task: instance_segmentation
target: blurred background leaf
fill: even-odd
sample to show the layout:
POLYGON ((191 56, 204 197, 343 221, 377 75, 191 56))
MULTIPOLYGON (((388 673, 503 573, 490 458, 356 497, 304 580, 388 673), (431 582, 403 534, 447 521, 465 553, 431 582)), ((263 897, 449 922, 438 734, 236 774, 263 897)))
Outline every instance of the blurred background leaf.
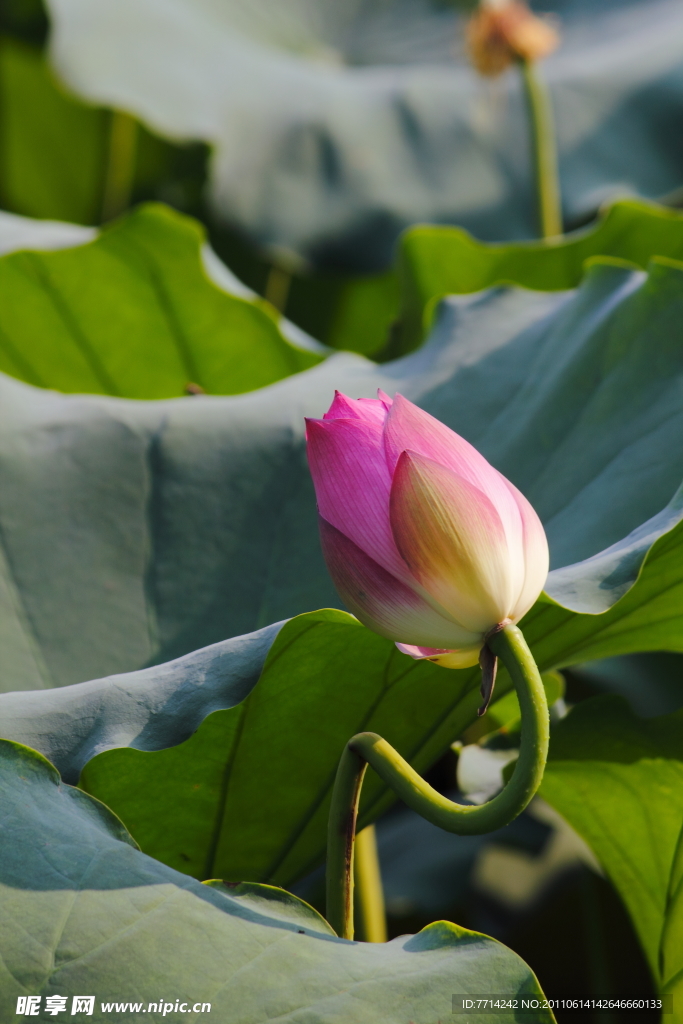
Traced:
MULTIPOLYGON (((52 60, 63 80, 80 96, 135 115, 170 140, 203 141, 215 147, 209 173, 212 207, 223 220, 239 227, 288 268, 297 258, 321 269, 359 273, 387 269, 399 231, 415 222, 458 223, 484 240, 534 237, 536 231, 526 112, 518 75, 511 71, 492 84, 471 69, 464 48, 464 8, 426 0, 338 4, 331 0, 286 0, 274 8, 264 1, 208 0, 155 4, 147 0, 50 0, 52 60)), ((626 195, 663 196, 683 184, 683 151, 677 130, 683 60, 680 6, 671 0, 604 0, 597 8, 580 0, 550 0, 542 7, 561 16, 563 45, 542 66, 555 106, 566 225, 592 217, 602 201, 626 195)))
POLYGON ((0 41, 0 200, 3 207, 33 217, 54 218, 84 224, 94 224, 99 218, 106 151, 108 115, 105 111, 74 101, 58 86, 40 50, 6 37, 0 41))
MULTIPOLYGON (((273 259, 278 267, 282 258, 291 282, 281 297, 291 318, 309 334, 330 345, 388 359, 416 344, 421 331, 414 322, 398 336, 387 334, 400 309, 397 281, 381 275, 357 278, 354 260, 321 265, 316 273, 301 273, 288 257, 259 248, 256 236, 233 218, 220 221, 207 201, 206 186, 210 155, 206 144, 162 139, 128 116, 85 103, 66 91, 47 68, 40 49, 48 33, 48 18, 37 0, 8 0, 0 14, 3 35, 0 64, 2 76, 0 132, 0 202, 15 213, 97 224, 106 214, 107 182, 116 145, 116 123, 127 116, 133 131, 129 185, 121 194, 122 207, 146 199, 161 200, 204 221, 216 251, 249 287, 272 298, 273 259)), ((590 116, 609 118, 594 137, 586 124, 587 135, 568 142, 566 178, 585 189, 591 176, 605 180, 573 219, 588 220, 606 199, 639 191, 651 196, 667 193, 674 204, 683 179, 683 157, 676 147, 677 134, 666 127, 666 119, 674 114, 678 68, 672 18, 677 16, 671 0, 659 0, 656 17, 650 2, 613 0, 598 12, 575 0, 555 4, 566 28, 566 47, 548 64, 565 61, 557 74, 563 82, 560 113, 570 135, 579 112, 578 95, 584 110, 594 87, 601 96, 590 116), (572 67, 581 65, 588 38, 598 48, 606 45, 615 61, 625 60, 625 76, 634 75, 635 91, 622 100, 602 80, 571 81, 572 67), (624 179, 625 170, 650 182, 646 188, 624 179), (661 30, 667 36, 666 46, 653 37, 661 30), (656 26, 650 39, 643 24, 656 26), (646 132, 640 144, 633 139, 639 131, 646 132), (628 162, 620 153, 627 146, 628 162)), ((447 75, 464 75, 464 90, 454 106, 449 100, 449 119, 432 130, 452 131, 449 120, 456 105, 471 103, 473 123, 487 117, 510 119, 519 115, 498 101, 453 52, 447 48, 445 68, 447 75), (475 86, 473 99, 463 100, 475 86)), ((431 50, 418 55, 431 37, 443 48, 443 18, 462 26, 462 14, 443 5, 423 3, 410 15, 433 27, 421 36, 405 23, 391 43, 406 33, 407 54, 413 46, 417 72, 428 71, 431 50)), ((434 281, 425 294, 403 296, 415 318, 414 299, 421 309, 430 297, 456 291, 469 291, 500 280, 518 280, 525 255, 512 256, 520 271, 510 274, 509 260, 497 253, 483 279, 459 281, 460 269, 446 270, 448 282, 434 281)), ((385 246, 384 267, 388 264, 400 224, 389 219, 383 228, 365 206, 358 216, 358 228, 369 231, 370 242, 359 243, 358 253, 365 259, 373 245, 385 246)), ((441 258, 437 230, 429 240, 434 259, 443 267, 463 267, 462 256, 473 267, 480 264, 477 252, 462 242, 457 252, 441 258)), ((631 260, 633 243, 612 233, 587 246, 584 255, 605 252, 631 260)), ((489 228, 469 222, 467 211, 453 218, 483 238, 506 238, 504 217, 486 215, 489 228)), ((465 161, 459 173, 435 178, 427 187, 439 190, 449 180, 477 182, 477 174, 467 163, 467 143, 451 159, 465 161)), ((673 255, 670 240, 651 239, 652 243, 636 241, 639 266, 651 254, 673 255)), ((507 154, 502 178, 528 189, 528 167, 511 168, 507 154)), ((579 283, 577 265, 562 284, 546 284, 534 273, 519 282, 536 287, 570 287, 579 283)), ((327 17, 324 0, 314 0, 307 32, 314 34, 327 17)), ((521 144, 517 159, 526 164, 525 128, 516 143, 496 132, 502 147, 512 152, 521 144)), ((90 24, 96 34, 113 14, 102 0, 90 24)), ((295 191, 297 178, 312 171, 305 159, 290 166, 283 160, 295 191)), ((371 36, 376 42, 392 29, 370 11, 371 36)), ((80 15, 78 5, 69 0, 60 14, 74 27, 80 15)), ((481 160, 495 160, 486 129, 482 138, 481 160)), ((401 223, 437 219, 430 212, 417 210, 401 223)), ((429 263, 420 232, 413 243, 421 254, 412 262, 429 263)), ((401 20, 406 12, 398 4, 384 15, 401 20)), ((83 57, 89 46, 80 34, 74 45, 83 57)), ((350 175, 338 185, 343 189, 360 187, 350 175)), ((421 117, 412 97, 405 108, 411 116, 421 117)), ((276 209, 294 212, 290 194, 276 209)), ((531 199, 513 202, 516 211, 532 207, 531 199)), ((423 144, 408 132, 404 141, 408 147, 423 144)), ((104 65, 92 59, 89 69, 97 76, 104 65)), ((403 75, 408 69, 399 61, 390 74, 403 75)), ((496 84, 501 101, 510 83, 496 84)), ((198 19, 209 17, 210 6, 197 10, 198 19)), ((394 154, 388 164, 397 169, 402 163, 394 154)), ((239 181, 251 181, 251 175, 240 170, 239 181)), ((628 233, 636 239, 640 234, 636 223, 628 233)), ((135 9, 130 29, 144 8, 135 9)), ((115 46, 115 31, 104 47, 115 46)), ((451 160, 446 148, 438 159, 451 160)), ((94 7, 88 3, 87 16, 91 19, 94 7)), ((233 149, 245 158, 243 145, 233 149)), ((124 62, 132 59, 124 46, 124 62)), ((325 217, 334 209, 327 201, 325 217)), ((414 275, 424 285, 422 271, 414 275)), ((419 161, 414 173, 423 174, 419 161)), ((417 282, 407 284, 411 293, 417 282)))

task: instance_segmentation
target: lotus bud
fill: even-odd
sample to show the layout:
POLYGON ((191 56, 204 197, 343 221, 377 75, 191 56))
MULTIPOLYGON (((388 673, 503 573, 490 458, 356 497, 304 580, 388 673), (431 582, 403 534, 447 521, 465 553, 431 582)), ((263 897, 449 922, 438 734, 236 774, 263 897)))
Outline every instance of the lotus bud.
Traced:
POLYGON ((467 28, 467 44, 472 62, 480 73, 487 76, 497 76, 517 60, 536 60, 545 57, 556 49, 559 43, 559 35, 548 21, 538 17, 520 0, 482 0, 478 10, 469 21, 467 28))
POLYGON ((482 651, 485 673, 486 639, 504 624, 515 623, 531 608, 544 586, 549 566, 548 546, 542 524, 528 500, 467 441, 399 394, 392 400, 380 390, 377 400, 352 400, 338 392, 323 419, 307 419, 308 458, 317 498, 323 554, 336 588, 349 609, 370 629, 392 640, 403 653, 455 669, 475 665, 482 651))

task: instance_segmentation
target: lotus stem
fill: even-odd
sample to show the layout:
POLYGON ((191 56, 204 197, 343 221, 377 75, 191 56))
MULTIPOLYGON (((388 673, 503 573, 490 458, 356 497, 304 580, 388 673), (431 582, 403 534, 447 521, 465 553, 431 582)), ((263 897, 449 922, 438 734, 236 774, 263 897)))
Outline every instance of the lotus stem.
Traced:
POLYGON ((531 123, 532 146, 538 201, 538 212, 541 238, 548 238, 561 235, 563 230, 556 143, 551 102, 547 88, 537 74, 535 61, 523 58, 520 61, 531 123))
POLYGON ((445 831, 463 835, 483 834, 505 826, 524 810, 536 792, 542 779, 547 757, 549 738, 549 715, 545 692, 537 666, 520 630, 511 623, 489 637, 487 643, 493 653, 501 658, 511 676, 520 704, 522 723, 520 753, 511 777, 501 792, 491 800, 479 806, 471 806, 454 803, 428 785, 387 741, 375 733, 366 732, 355 735, 347 744, 341 757, 333 790, 328 829, 327 886, 327 919, 340 937, 352 939, 354 934, 353 901, 354 842, 359 800, 364 776, 368 764, 408 807, 445 831))
POLYGON ((286 270, 276 264, 272 264, 268 274, 264 294, 264 298, 274 306, 281 314, 285 314, 290 289, 292 282, 292 275, 286 270))
POLYGON ((128 114, 120 111, 112 111, 110 124, 108 153, 103 192, 101 219, 106 222, 120 215, 129 207, 135 174, 138 126, 136 120, 128 114))
POLYGON ((382 881, 377 846, 375 825, 369 825, 358 833, 355 838, 354 865, 355 897, 355 906, 359 919, 359 930, 364 941, 374 943, 382 943, 387 941, 386 917, 382 881))

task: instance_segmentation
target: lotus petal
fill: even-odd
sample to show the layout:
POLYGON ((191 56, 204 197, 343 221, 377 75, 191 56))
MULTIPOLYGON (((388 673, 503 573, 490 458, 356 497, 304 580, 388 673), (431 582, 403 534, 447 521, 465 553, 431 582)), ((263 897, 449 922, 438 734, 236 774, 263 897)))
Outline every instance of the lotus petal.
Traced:
POLYGON ((383 425, 386 418, 387 409, 391 406, 391 400, 380 391, 382 398, 374 399, 361 398, 357 400, 353 400, 339 391, 335 391, 335 397, 329 409, 323 416, 324 421, 342 418, 358 419, 383 425))
POLYGON ((478 650, 481 644, 477 634, 463 628, 441 615, 414 590, 399 581, 321 517, 319 521, 322 546, 328 568, 339 593, 347 606, 359 620, 380 635, 392 639, 403 637, 409 644, 426 645, 430 647, 447 648, 476 645, 478 650))
POLYGON ((349 538, 368 555, 399 580, 409 581, 409 573, 396 548, 389 524, 388 514, 391 480, 384 456, 381 440, 381 428, 379 424, 357 419, 307 420, 307 441, 308 457, 320 515, 349 538))
POLYGON ((515 573, 520 559, 511 559, 502 522, 493 503, 475 486, 439 464, 412 452, 404 452, 398 462, 392 485, 390 510, 392 531, 399 551, 419 583, 467 629, 480 636, 507 616, 523 582, 515 573))
POLYGON ((447 650, 400 643, 396 643, 396 647, 402 652, 417 660, 428 660, 443 667, 453 669, 472 667, 478 663, 481 642, 468 647, 464 647, 458 650, 447 650))
POLYGON ((384 434, 384 444, 390 471, 393 473, 402 452, 408 449, 453 470, 457 475, 474 486, 489 498, 501 518, 511 552, 520 551, 523 537, 520 513, 516 498, 511 492, 506 480, 480 453, 475 447, 440 421, 397 393, 386 419, 384 434))
POLYGON ((515 622, 522 618, 535 602, 540 591, 545 587, 549 569, 549 551, 547 539, 543 526, 535 510, 522 493, 507 480, 506 484, 515 498, 521 519, 523 534, 524 566, 524 582, 510 613, 510 618, 515 622))

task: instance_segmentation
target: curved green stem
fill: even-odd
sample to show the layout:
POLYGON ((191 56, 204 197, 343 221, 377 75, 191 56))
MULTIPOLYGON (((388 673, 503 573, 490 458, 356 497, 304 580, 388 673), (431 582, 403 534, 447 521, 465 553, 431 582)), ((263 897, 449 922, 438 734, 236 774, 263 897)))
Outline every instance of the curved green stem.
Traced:
POLYGON ((359 799, 363 780, 368 762, 351 748, 351 743, 359 737, 353 737, 344 749, 339 764, 333 789, 328 825, 326 877, 326 917, 339 936, 345 938, 353 938, 354 930, 353 917, 354 843, 359 799))
POLYGON ((512 777, 498 795, 483 805, 471 806, 454 803, 428 785, 387 741, 373 732, 359 733, 349 741, 341 757, 333 790, 328 829, 327 888, 327 919, 340 936, 353 939, 353 851, 359 798, 364 776, 368 763, 405 804, 432 823, 450 832, 463 835, 480 834, 495 830, 509 823, 527 806, 540 785, 546 762, 549 739, 549 716, 545 693, 538 669, 520 630, 510 623, 489 638, 488 647, 502 659, 510 674, 520 703, 522 724, 520 752, 512 777))
POLYGON ((547 89, 537 75, 534 61, 522 58, 521 65, 531 124, 533 155, 537 188, 540 229, 541 237, 547 238, 563 234, 561 203, 556 144, 551 102, 547 89))

